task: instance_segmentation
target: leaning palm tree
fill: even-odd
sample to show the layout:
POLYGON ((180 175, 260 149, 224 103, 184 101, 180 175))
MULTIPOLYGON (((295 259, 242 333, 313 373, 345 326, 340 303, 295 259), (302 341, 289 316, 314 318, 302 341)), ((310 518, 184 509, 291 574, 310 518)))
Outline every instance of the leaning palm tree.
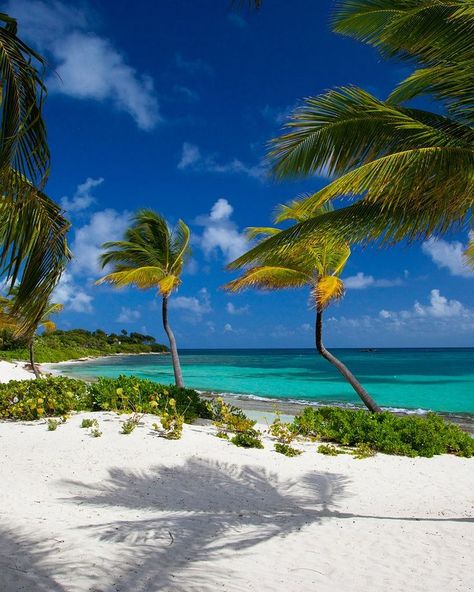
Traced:
POLYGON ((335 30, 376 46, 384 56, 401 58, 417 66, 415 72, 398 86, 387 100, 381 100, 356 87, 342 87, 305 100, 288 121, 285 133, 272 142, 270 154, 276 178, 303 177, 324 173, 331 181, 300 204, 306 217, 304 221, 272 238, 272 248, 289 248, 298 240, 312 241, 315 233, 331 237, 335 231, 351 242, 381 241, 390 243, 427 237, 472 224, 474 200, 474 38, 474 13, 471 3, 464 0, 341 0, 337 6, 334 22, 335 30), (437 113, 407 106, 406 101, 423 94, 430 94, 438 103, 437 113), (322 216, 317 215, 319 206, 335 198, 354 202, 322 216))
POLYGON ((104 243, 103 247, 106 251, 100 258, 102 266, 113 265, 112 271, 97 281, 97 284, 108 283, 117 287, 133 285, 141 289, 156 289, 162 298, 162 314, 163 326, 169 340, 176 386, 184 387, 176 341, 168 320, 168 301, 171 294, 181 283, 180 276, 186 259, 189 254, 190 229, 181 219, 172 231, 164 218, 152 210, 144 209, 137 212, 129 229, 125 233, 124 240, 104 243))
MULTIPOLYGON (((234 269, 246 266, 247 268, 240 277, 226 284, 225 289, 234 292, 249 288, 261 288, 267 290, 274 290, 309 286, 316 313, 315 326, 315 346, 320 355, 336 367, 371 412, 381 412, 380 408, 345 364, 325 348, 323 341, 323 312, 332 301, 342 297, 344 290, 343 282, 339 277, 350 255, 350 247, 346 242, 340 240, 307 242, 283 253, 272 248, 269 238, 264 238, 259 245, 260 249, 258 256, 252 259, 252 265, 248 266, 249 258, 244 255, 230 264, 229 268, 234 269)), ((299 201, 295 201, 289 206, 282 206, 275 222, 292 219, 300 220, 298 212, 299 201)), ((278 236, 281 230, 277 228, 248 228, 249 239, 259 236, 270 237, 278 236)), ((329 207, 322 207, 320 214, 326 214, 329 207)))
POLYGON ((57 314, 63 310, 64 304, 54 303, 49 298, 43 309, 43 313, 36 326, 29 334, 25 334, 23 329, 25 325, 24 320, 18 316, 18 311, 15 301, 18 295, 18 288, 13 288, 11 292, 11 298, 0 296, 0 329, 9 331, 15 337, 19 337, 23 343, 27 344, 31 369, 34 373, 37 379, 40 377, 40 373, 36 365, 34 355, 34 344, 36 332, 39 328, 43 328, 46 333, 56 330, 56 324, 51 319, 52 315, 57 314))
POLYGON ((2 82, 2 91, 0 95, 0 267, 2 276, 13 286, 19 279, 17 299, 15 305, 25 331, 30 332, 38 323, 43 313, 47 300, 59 278, 69 256, 66 239, 69 224, 62 215, 60 207, 44 194, 43 190, 49 174, 50 157, 42 111, 46 90, 43 81, 45 61, 17 36, 17 25, 16 20, 0 12, 0 75, 2 82))

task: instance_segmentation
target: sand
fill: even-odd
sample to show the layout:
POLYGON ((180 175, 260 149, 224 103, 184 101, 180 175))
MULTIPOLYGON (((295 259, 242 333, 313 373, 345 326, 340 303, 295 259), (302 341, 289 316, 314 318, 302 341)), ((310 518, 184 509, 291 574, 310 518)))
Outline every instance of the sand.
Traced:
POLYGON ((14 362, 0 361, 0 383, 5 383, 11 380, 19 380, 34 379, 35 377, 32 371, 28 370, 26 362, 14 362))
POLYGON ((79 426, 82 419, 93 414, 77 414, 54 432, 48 432, 44 421, 25 423, 0 422, 0 588, 1 592, 38 591, 152 592, 157 591, 205 592, 210 591, 344 591, 466 591, 474 589, 474 470, 474 460, 445 456, 428 459, 413 459, 380 455, 360 461, 348 456, 327 457, 317 453, 315 444, 304 444, 305 453, 294 459, 275 454, 271 440, 265 437, 265 450, 243 450, 215 437, 215 428, 208 425, 186 426, 182 440, 168 442, 151 430, 151 416, 130 435, 119 434, 121 417, 106 412, 93 415, 99 419, 102 438, 93 438, 79 426))

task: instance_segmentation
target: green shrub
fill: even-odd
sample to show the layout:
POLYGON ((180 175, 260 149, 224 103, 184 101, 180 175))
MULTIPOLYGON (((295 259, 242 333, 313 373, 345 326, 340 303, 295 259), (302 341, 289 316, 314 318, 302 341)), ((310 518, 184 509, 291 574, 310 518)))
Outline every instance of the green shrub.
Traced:
POLYGON ((80 427, 83 428, 87 428, 98 427, 98 419, 84 418, 81 423, 80 427))
POLYGON ((172 385, 166 386, 152 381, 131 376, 122 375, 117 378, 99 378, 97 382, 90 385, 90 392, 95 410, 133 411, 139 413, 148 413, 159 415, 167 409, 171 399, 175 400, 177 413, 183 415, 186 422, 191 423, 198 417, 209 417, 209 410, 206 404, 195 390, 177 387, 172 385))
POLYGON ((318 453, 330 456, 335 456, 346 453, 346 451, 337 447, 333 445, 320 444, 317 449, 318 453))
POLYGON ((102 436, 102 432, 97 428, 99 427, 95 427, 90 430, 90 435, 95 438, 100 437, 102 436))
POLYGON ((76 410, 85 410, 91 408, 91 400, 87 390, 86 384, 82 381, 60 376, 35 379, 37 380, 12 381, 0 385, 0 418, 9 419, 33 420, 50 416, 60 416, 76 410))
POLYGON ((47 421, 47 430, 50 431, 55 431, 57 428, 61 423, 59 420, 53 418, 49 418, 47 421))
POLYGON ((184 418, 177 410, 175 400, 170 398, 167 409, 162 412, 160 416, 160 420, 164 431, 163 436, 167 439, 175 440, 181 438, 183 430, 184 418))
POLYGON ((375 451, 370 445, 364 443, 360 443, 352 452, 353 457, 357 459, 363 459, 368 458, 374 456, 376 452, 375 451))
POLYGON ((289 445, 298 435, 297 431, 294 424, 290 423, 286 423, 281 421, 280 412, 276 411, 276 416, 269 429, 270 434, 280 443, 289 445))
POLYGON ((121 429, 121 433, 127 435, 133 432, 137 426, 138 426, 140 421, 143 417, 137 414, 133 414, 130 418, 122 423, 121 429))
POLYGON ((237 433, 232 437, 230 441, 235 445, 239 447, 248 448, 256 448, 260 449, 264 448, 263 444, 260 437, 260 433, 255 429, 251 429, 244 432, 237 433))
POLYGON ((281 442, 277 442, 276 444, 275 442, 275 451, 288 457, 294 457, 299 455, 303 453, 302 452, 301 450, 296 449, 288 444, 286 444, 281 442))
POLYGON ((418 456, 431 457, 438 454, 450 453, 471 458, 474 454, 474 439, 459 427, 445 421, 438 415, 430 413, 425 416, 400 416, 387 412, 373 414, 362 410, 350 410, 332 407, 306 408, 294 421, 295 428, 301 435, 337 443, 346 446, 356 447, 363 444, 374 450, 388 454, 400 455, 413 457, 418 456))

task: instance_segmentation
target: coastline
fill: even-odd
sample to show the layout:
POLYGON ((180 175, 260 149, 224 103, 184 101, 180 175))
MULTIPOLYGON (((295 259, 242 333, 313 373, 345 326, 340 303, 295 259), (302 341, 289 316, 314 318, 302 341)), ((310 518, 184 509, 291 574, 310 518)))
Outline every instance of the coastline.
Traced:
MULTIPOLYGON (((275 407, 281 414, 283 421, 291 421, 294 416, 299 414, 305 407, 337 406, 355 409, 363 409, 363 406, 332 403, 322 403, 317 401, 265 397, 251 394, 208 391, 196 389, 203 397, 212 398, 222 397, 226 403, 239 407, 251 418, 261 422, 270 424, 275 417, 275 407)), ((61 366, 73 364, 78 364, 93 360, 110 358, 119 356, 166 355, 170 352, 155 352, 151 354, 147 353, 127 354, 113 354, 102 356, 94 356, 55 363, 41 364, 41 370, 54 375, 68 375, 68 374, 50 366, 61 366)), ((456 424, 472 435, 474 435, 474 414, 466 412, 449 412, 437 411, 435 412, 446 420, 456 424)), ((425 415, 431 411, 428 409, 408 409, 388 407, 382 408, 398 415, 425 415)), ((94 376, 82 376, 81 380, 90 381, 96 380, 94 376)), ((69 375, 74 378, 78 376, 69 375)))

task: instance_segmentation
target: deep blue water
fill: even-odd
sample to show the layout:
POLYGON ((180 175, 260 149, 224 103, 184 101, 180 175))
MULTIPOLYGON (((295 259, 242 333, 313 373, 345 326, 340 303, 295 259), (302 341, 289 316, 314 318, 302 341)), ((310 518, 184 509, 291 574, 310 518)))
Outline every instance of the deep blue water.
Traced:
MULTIPOLYGON (((312 401, 327 403, 360 403, 357 395, 332 366, 310 349, 286 349, 248 350, 181 350, 181 359, 186 385, 201 390, 251 395, 262 397, 312 401)), ((457 349, 381 349, 373 352, 345 349, 333 350, 350 368, 380 405, 394 408, 429 409, 438 411, 474 413, 474 348, 457 349)), ((165 383, 174 382, 170 356, 144 356, 105 358, 77 364, 59 366, 61 371, 74 376, 116 376, 120 374, 131 374, 165 383)))

